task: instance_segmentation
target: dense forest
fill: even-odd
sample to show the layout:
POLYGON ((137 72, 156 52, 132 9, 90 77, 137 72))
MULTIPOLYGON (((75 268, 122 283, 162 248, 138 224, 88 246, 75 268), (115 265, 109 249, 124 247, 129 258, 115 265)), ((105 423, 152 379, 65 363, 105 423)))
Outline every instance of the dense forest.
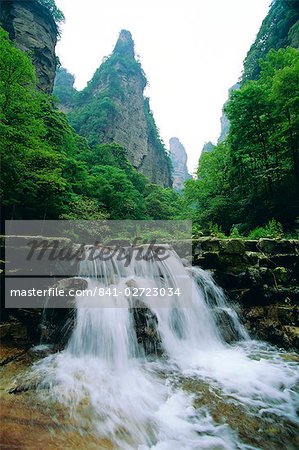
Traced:
POLYGON ((190 180, 186 183, 185 196, 194 207, 194 218, 204 227, 212 223, 221 227, 228 233, 233 227, 235 232, 246 233, 251 229, 264 224, 273 218, 282 223, 288 229, 292 229, 299 214, 299 182, 298 149, 299 103, 299 52, 291 48, 269 51, 266 59, 260 61, 261 71, 258 79, 245 82, 239 91, 234 91, 226 107, 226 111, 231 124, 228 138, 211 152, 202 153, 199 163, 196 180, 190 180))
POLYGON ((298 0, 277 0, 272 3, 270 10, 263 23, 255 41, 246 57, 240 90, 232 91, 225 110, 230 122, 230 131, 225 141, 217 145, 212 152, 203 152, 199 160, 196 179, 187 181, 184 193, 186 201, 193 211, 193 219, 198 225, 198 229, 207 229, 219 235, 230 234, 237 236, 244 234, 256 238, 266 236, 279 236, 284 232, 296 235, 299 224, 299 100, 299 4, 298 0))
POLYGON ((1 113, 0 132, 0 143, 2 164, 1 191, 5 218, 24 219, 34 218, 61 219, 99 219, 103 218, 120 219, 170 219, 178 216, 181 206, 181 198, 171 189, 165 189, 152 183, 135 169, 126 157, 126 150, 116 143, 91 145, 85 138, 76 134, 63 113, 58 111, 53 97, 36 90, 36 80, 34 68, 28 55, 15 47, 4 30, 1 30, 0 41, 0 109, 1 113))
POLYGON ((270 50, 276 50, 290 46, 298 49, 299 45, 299 0, 274 0, 272 3, 268 14, 264 20, 255 40, 246 57, 244 62, 243 81, 254 79, 258 77, 261 69, 259 61, 265 58, 270 50))
MULTIPOLYGON (((184 192, 179 194, 172 189, 159 186, 137 171, 128 158, 126 149, 117 142, 101 142, 99 130, 104 130, 111 111, 117 107, 112 98, 123 96, 117 76, 113 78, 113 57, 106 60, 86 88, 80 93, 73 88, 73 77, 62 68, 58 71, 54 96, 46 94, 36 89, 36 74, 30 55, 18 49, 2 28, 0 34, 0 105, 1 190, 4 218, 25 219, 193 219, 195 233, 212 233, 237 236, 246 235, 253 237, 279 235, 283 232, 294 234, 298 226, 299 206, 299 156, 298 152, 299 118, 299 51, 294 47, 298 46, 298 0, 275 0, 245 60, 243 77, 240 90, 232 92, 225 109, 230 122, 230 131, 225 141, 200 157, 196 177, 186 182, 184 192), (114 80, 109 89, 93 99, 93 83, 102 76, 114 80), (58 109, 62 103, 69 111, 67 116, 58 109), (88 119, 91 109, 93 121, 88 119), (87 96, 92 100, 85 103, 87 96), (76 103, 77 109, 71 108, 76 103)), ((63 14, 57 8, 53 0, 39 0, 44 6, 48 7, 57 23, 63 20, 63 14)), ((161 143, 146 99, 144 105, 149 128, 152 132, 152 139, 161 143)), ((138 61, 134 63, 126 58, 121 61, 127 72, 138 73, 147 81, 138 61)))

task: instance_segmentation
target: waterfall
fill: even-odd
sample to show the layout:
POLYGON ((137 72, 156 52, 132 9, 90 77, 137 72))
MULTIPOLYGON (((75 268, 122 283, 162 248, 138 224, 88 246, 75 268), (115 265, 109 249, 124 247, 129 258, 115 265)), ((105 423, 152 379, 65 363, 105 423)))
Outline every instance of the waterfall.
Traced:
POLYGON ((295 423, 298 394, 294 387, 299 378, 296 365, 283 359, 274 347, 251 340, 240 321, 236 312, 228 303, 222 290, 216 285, 208 272, 185 266, 176 253, 170 249, 170 257, 162 261, 140 260, 135 252, 129 265, 114 258, 104 261, 97 259, 82 261, 79 276, 88 280, 88 288, 97 295, 77 297, 76 322, 65 351, 47 357, 35 365, 33 371, 42 380, 39 387, 46 388, 49 396, 65 405, 82 426, 92 427, 92 432, 109 439, 120 449, 211 449, 255 448, 242 443, 235 432, 226 423, 216 423, 206 407, 194 408, 195 393, 188 392, 179 385, 182 379, 199 381, 226 399, 248 409, 248 414, 282 417, 295 423), (142 339, 139 327, 148 334, 142 339), (165 292, 178 293, 166 297, 165 292))

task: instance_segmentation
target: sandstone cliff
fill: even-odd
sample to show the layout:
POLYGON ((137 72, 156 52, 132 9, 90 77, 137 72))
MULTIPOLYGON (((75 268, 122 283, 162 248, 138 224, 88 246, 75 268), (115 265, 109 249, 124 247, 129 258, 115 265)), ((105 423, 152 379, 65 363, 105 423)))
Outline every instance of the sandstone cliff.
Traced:
POLYGON ((59 101, 58 107, 62 112, 66 113, 70 112, 73 108, 78 93, 74 87, 75 77, 63 67, 59 67, 56 73, 54 84, 53 94, 59 101))
POLYGON ((209 153, 213 151, 215 147, 215 145, 210 141, 208 142, 206 142, 203 147, 202 152, 203 153, 209 153))
MULTIPOLYGON (((223 107, 222 112, 222 116, 220 120, 221 124, 221 132, 218 140, 218 144, 219 144, 225 140, 229 132, 230 127, 230 123, 228 118, 225 112, 225 109, 227 102, 226 102, 223 107)), ((228 92, 228 96, 230 96, 231 92, 235 90, 239 90, 241 86, 240 83, 237 83, 231 87, 228 92)))
POLYGON ((0 25, 9 33, 10 37, 20 49, 29 52, 31 56, 36 70, 37 78, 37 86, 45 92, 50 93, 52 92, 56 68, 56 61, 55 48, 57 40, 57 26, 49 10, 35 0, 1 0, 0 17, 0 25))
MULTIPOLYGON (((147 82, 140 63, 135 59, 134 44, 130 32, 123 30, 120 35, 113 52, 102 64, 84 90, 80 92, 72 107, 69 117, 72 124, 78 133, 87 137, 92 144, 116 142, 125 147, 129 159, 137 170, 144 174, 153 182, 163 186, 171 186, 171 168, 170 159, 161 140, 149 105, 149 100, 143 95, 147 82)), ((59 81, 57 78, 55 92, 59 97, 59 81)), ((61 96, 62 107, 69 107, 70 104, 63 103, 61 96)))
POLYGON ((187 163, 187 154, 185 148, 177 137, 172 137, 169 141, 170 154, 173 167, 173 188, 178 191, 182 190, 184 186, 184 183, 186 180, 191 178, 191 176, 188 172, 187 163))

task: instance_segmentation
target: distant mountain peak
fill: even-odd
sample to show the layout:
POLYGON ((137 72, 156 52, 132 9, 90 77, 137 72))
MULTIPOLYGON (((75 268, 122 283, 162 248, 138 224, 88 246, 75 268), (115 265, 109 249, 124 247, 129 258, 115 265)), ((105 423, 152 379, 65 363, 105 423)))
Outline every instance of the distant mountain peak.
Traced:
POLYGON ((187 153, 184 147, 180 141, 178 137, 171 137, 169 143, 170 155, 173 167, 173 188, 178 191, 180 191, 183 189, 185 181, 191 178, 191 176, 188 172, 187 163, 187 153))
POLYGON ((131 58, 135 58, 134 42, 131 34, 130 31, 122 29, 120 33, 113 52, 114 54, 118 54, 121 56, 123 56, 131 58))
POLYGON ((74 102, 70 105, 67 95, 70 89, 65 84, 71 84, 71 75, 63 72, 64 77, 57 78, 58 83, 56 91, 64 101, 60 106, 70 110, 70 121, 77 132, 88 139, 92 144, 117 143, 124 147, 129 160, 135 168, 149 178, 153 183, 168 187, 172 185, 170 160, 162 141, 149 105, 149 100, 144 95, 144 91, 147 81, 140 62, 135 57, 134 44, 131 33, 126 30, 121 30, 113 52, 102 63, 84 89, 80 93, 75 91, 74 102), (63 80, 64 85, 60 85, 63 80))

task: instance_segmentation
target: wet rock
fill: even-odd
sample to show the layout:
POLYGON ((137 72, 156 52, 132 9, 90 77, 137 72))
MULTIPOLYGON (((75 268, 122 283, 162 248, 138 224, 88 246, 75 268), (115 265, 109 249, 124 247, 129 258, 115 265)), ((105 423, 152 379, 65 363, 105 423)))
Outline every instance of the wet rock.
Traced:
POLYGON ((25 349, 21 347, 11 346, 7 346, 2 344, 0 348, 0 366, 3 366, 7 364, 12 361, 16 360, 26 353, 26 349, 25 349))
POLYGON ((287 348, 292 348, 292 343, 281 324, 278 322, 270 319, 266 319, 259 322, 259 336, 268 341, 280 347, 287 348))
POLYGON ((13 324, 13 325, 10 332, 11 335, 14 340, 19 340, 24 341, 27 337, 27 328, 23 323, 16 321, 13 324))
POLYGON ((256 266, 258 264, 260 256, 259 253, 250 251, 246 251, 244 255, 244 259, 248 265, 252 266, 256 266))
POLYGON ((227 254, 238 255, 242 255, 245 251, 246 250, 244 242, 240 239, 230 239, 226 240, 222 240, 220 242, 219 240, 220 244, 221 253, 227 254))
POLYGON ((132 315, 135 327, 137 339, 138 343, 146 354, 156 354, 161 353, 161 338, 159 334, 157 329, 158 321, 156 315, 139 299, 135 299, 130 310, 132 315))
POLYGON ((17 309, 13 310, 6 310, 5 322, 0 325, 0 336, 3 342, 20 342, 25 343, 28 345, 39 342, 40 338, 40 328, 42 313, 42 309, 17 309))
POLYGON ((47 307, 44 312, 41 330, 41 339, 43 344, 53 344, 56 350, 61 350, 64 348, 68 341, 75 324, 76 314, 76 304, 74 292, 77 290, 82 290, 87 289, 88 285, 86 280, 79 278, 69 278, 60 280, 53 287, 53 289, 63 290, 66 294, 63 298, 63 305, 62 302, 61 297, 51 297, 48 302, 47 307))
POLYGON ((269 239, 263 238, 258 241, 257 248, 263 252, 263 253, 270 254, 278 253, 279 252, 279 248, 277 240, 273 239, 269 239))
POLYGON ((280 322, 284 325, 298 326, 299 324, 299 309, 298 307, 288 306, 278 306, 277 309, 277 315, 280 322))
POLYGON ((245 250, 249 252, 258 252, 257 246, 258 242, 257 240, 244 240, 245 250))
POLYGON ((12 328, 13 324, 10 322, 6 323, 0 324, 0 339, 2 339, 10 336, 10 332, 12 328))
POLYGON ((285 333, 288 337, 288 339, 292 347, 298 351, 299 349, 299 327, 289 326, 284 326, 283 329, 285 333))
POLYGON ((246 319, 252 320, 259 319, 263 318, 265 315, 265 311, 264 307, 258 306, 260 307, 254 307, 249 309, 245 314, 246 319))
POLYGON ((228 290, 238 290, 244 288, 248 286, 248 276, 246 272, 243 272, 236 274, 235 273, 223 272, 220 271, 215 274, 215 279, 216 281, 223 289, 228 290))
POLYGON ((0 325, 0 335, 2 339, 6 340, 10 339, 14 341, 22 341, 22 342, 26 341, 28 335, 28 331, 26 326, 23 323, 16 319, 13 319, 8 322, 6 322, 0 325))
POLYGON ((273 271, 276 281, 279 284, 286 284, 289 280, 290 278, 290 274, 288 270, 284 267, 276 267, 273 271))

